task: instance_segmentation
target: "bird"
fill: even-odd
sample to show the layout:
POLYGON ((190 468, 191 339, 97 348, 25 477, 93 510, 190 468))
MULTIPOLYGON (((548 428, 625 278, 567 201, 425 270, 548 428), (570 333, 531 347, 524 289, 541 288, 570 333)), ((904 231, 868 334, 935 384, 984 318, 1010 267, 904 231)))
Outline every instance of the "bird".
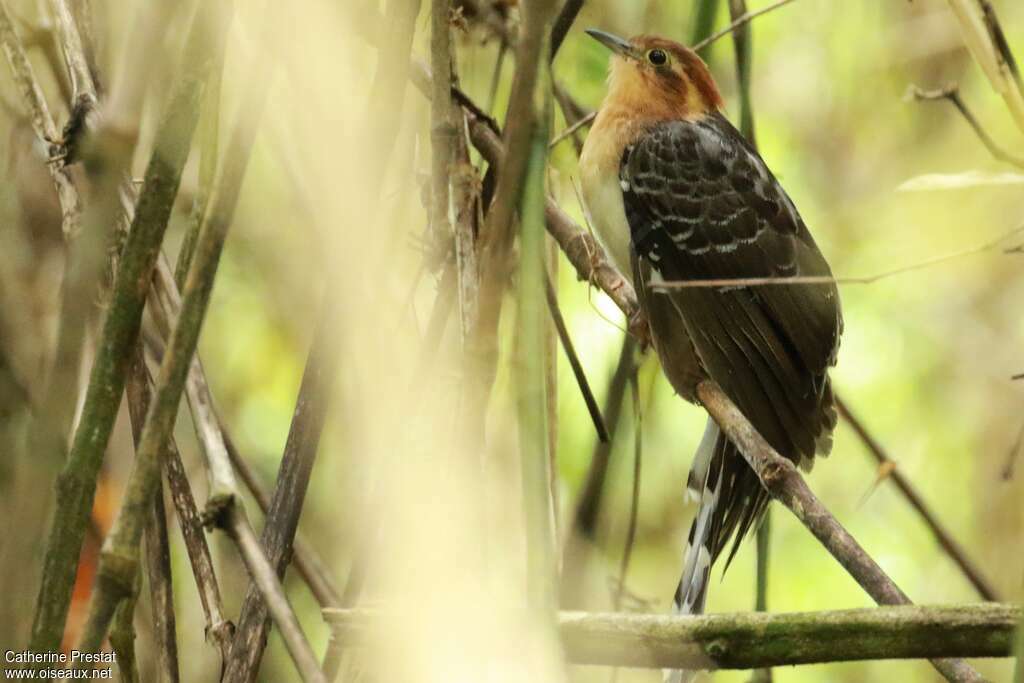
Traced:
MULTIPOLYGON (((830 453, 837 416, 828 370, 836 363, 843 323, 838 291, 829 266, 793 203, 760 155, 723 114, 724 102, 710 70, 694 51, 670 39, 644 34, 628 40, 593 28, 585 31, 611 51, 607 91, 581 152, 579 172, 585 215, 615 266, 634 284, 662 370, 678 395, 697 404, 696 386, 707 379, 717 383, 767 441, 782 455, 807 470, 816 456, 830 453), (671 282, 797 277, 813 275, 812 282, 676 287, 671 282)), ((710 417, 687 477, 687 495, 698 502, 674 599, 677 614, 699 614, 704 610, 711 567, 734 538, 726 568, 744 536, 761 521, 770 498, 753 470, 710 417)))

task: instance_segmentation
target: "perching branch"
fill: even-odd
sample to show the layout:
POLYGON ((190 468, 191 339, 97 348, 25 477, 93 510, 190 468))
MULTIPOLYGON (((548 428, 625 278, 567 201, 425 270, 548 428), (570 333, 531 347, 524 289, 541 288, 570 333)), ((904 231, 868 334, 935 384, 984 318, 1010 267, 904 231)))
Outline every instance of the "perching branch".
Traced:
MULTIPOLYGON (((707 379, 697 386, 696 393, 699 400, 719 426, 741 453, 755 472, 770 495, 791 510, 794 514, 874 600, 881 605, 911 604, 908 598, 825 507, 808 487, 792 462, 782 456, 769 445, 717 384, 707 379)), ((948 681, 983 681, 982 676, 962 660, 945 658, 932 660, 933 665, 948 681)))
MULTIPOLYGON (((895 467, 888 475, 912 507, 916 510, 939 544, 946 553, 956 564, 981 597, 989 601, 998 601, 999 597, 993 586, 984 576, 964 549, 941 523, 925 502, 908 478, 903 475, 899 468, 895 467)), ((835 401, 840 414, 848 423, 872 456, 882 466, 888 463, 895 463, 880 443, 867 429, 863 422, 853 414, 849 407, 838 395, 835 401)))
MULTIPOLYGON (((1003 603, 933 607, 905 606, 786 614, 750 613, 678 616, 607 613, 560 612, 559 631, 569 660, 575 664, 682 669, 737 669, 866 660, 930 658, 950 654, 961 657, 1005 657, 1011 654, 1015 627, 1022 614, 1021 608, 1003 603)), ((324 610, 324 616, 338 636, 351 640, 379 623, 384 616, 372 610, 324 610)))

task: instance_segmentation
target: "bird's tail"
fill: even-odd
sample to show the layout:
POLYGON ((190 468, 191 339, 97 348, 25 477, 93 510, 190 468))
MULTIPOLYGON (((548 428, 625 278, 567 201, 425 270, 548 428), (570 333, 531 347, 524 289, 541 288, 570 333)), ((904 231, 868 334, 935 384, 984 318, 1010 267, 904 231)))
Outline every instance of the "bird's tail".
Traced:
MULTIPOLYGON (((694 457, 687 483, 687 497, 698 501, 698 508, 689 532, 682 573, 674 598, 674 613, 685 615, 701 614, 704 610, 711 567, 733 533, 738 529, 737 542, 761 515, 768 500, 756 477, 713 420, 709 418, 702 440, 694 457)), ((688 683, 696 672, 684 670, 666 670, 665 683, 688 683)))
POLYGON ((674 598, 674 612, 678 614, 701 614, 704 609, 707 585, 714 547, 714 525, 717 517, 715 513, 719 506, 721 487, 720 468, 721 464, 720 443, 724 440, 716 423, 709 418, 702 440, 694 457, 687 483, 687 498, 698 502, 698 508, 689 531, 682 573, 674 598))

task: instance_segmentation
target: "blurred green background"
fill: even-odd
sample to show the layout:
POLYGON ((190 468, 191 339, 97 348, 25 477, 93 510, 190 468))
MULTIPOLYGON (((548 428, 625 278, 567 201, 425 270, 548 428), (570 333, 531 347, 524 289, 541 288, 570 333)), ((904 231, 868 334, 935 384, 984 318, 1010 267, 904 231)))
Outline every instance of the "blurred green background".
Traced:
MULTIPOLYGON (((1004 183, 904 192, 901 183, 924 174, 1014 171, 994 160, 949 102, 915 103, 904 97, 911 83, 930 89, 954 82, 991 136, 1011 150, 1022 149, 1022 135, 964 46, 946 0, 844 2, 799 0, 753 22, 753 101, 759 149, 795 202, 838 277, 872 275, 981 245, 1024 222, 1024 174, 1004 183)), ((1005 476, 1024 423, 1024 382, 1009 379, 1024 369, 1024 256, 996 249, 874 282, 840 287, 846 324, 834 384, 1007 601, 1024 598, 1024 454, 1005 476)), ((269 484, 275 476, 313 327, 323 274, 318 257, 323 245, 295 199, 294 167, 304 168, 309 150, 292 148, 296 121, 272 106, 250 168, 200 346, 217 404, 238 443, 269 484)), ((926 604, 974 602, 979 598, 890 481, 874 485, 878 468, 847 425, 840 423, 832 455, 808 475, 811 487, 912 600, 926 604)), ((703 430, 704 413, 674 396, 650 357, 641 368, 643 470, 636 546, 626 583, 629 609, 667 611, 693 509, 682 497, 690 459, 703 430)), ((8 159, 0 196, 3 263, 1 342, 19 376, 30 384, 54 331, 53 248, 44 238, 15 234, 27 219, 23 185, 48 187, 49 177, 31 161, 15 95, 7 74, 1 80, 0 159, 8 159)), ((56 464, 25 458, 0 464, 0 494, 3 517, 0 644, 26 641, 56 464)), ((693 1, 591 0, 586 3, 555 63, 554 76, 583 104, 594 109, 603 95, 608 52, 581 32, 591 26, 621 34, 655 33, 687 42, 693 32, 693 1)), ((768 605, 773 612, 868 607, 872 601, 786 510, 777 507, 773 515, 768 605)), ((323 442, 301 527, 344 579, 358 521, 338 516, 338 501, 366 495, 365 481, 352 475, 359 453, 340 409, 323 442)), ((340 47, 331 41, 356 41, 347 8, 313 2, 298 18, 299 53, 321 61, 300 77, 291 64, 271 103, 369 81, 375 51, 359 43, 340 47), (339 56, 354 60, 342 67, 329 61, 339 56)), ((559 277, 560 304, 598 402, 602 402, 623 340, 621 313, 598 291, 580 282, 563 259, 559 277)), ((601 551, 587 578, 595 608, 609 608, 629 519, 635 426, 628 400, 616 437, 599 533, 601 551)), ((595 433, 564 357, 558 354, 558 438, 559 529, 564 531, 593 453, 595 433)), ((204 645, 197 595, 175 527, 171 528, 183 680, 215 680, 214 648, 204 645)), ((785 683, 938 680, 925 662, 868 662, 776 669, 774 679, 785 683)), ((478 103, 487 103, 498 48, 492 34, 471 22, 457 37, 461 85, 478 103)), ((394 172, 409 181, 429 172, 428 121, 422 96, 410 89, 394 172)), ((747 542, 724 577, 715 569, 707 611, 749 611, 754 601, 754 544, 747 542)), ((396 224, 394 238, 403 266, 420 260, 416 239, 425 225, 419 198, 384 193, 381 205, 396 224)), ((550 180, 558 202, 579 221, 576 152, 567 140, 554 151, 550 180)), ((229 612, 236 612, 245 588, 244 570, 224 537, 210 536, 229 612)), ((728 37, 713 45, 707 57, 735 122, 738 115, 733 48, 728 37)), ((313 598, 291 572, 286 586, 318 653, 328 638, 313 598)), ((117 430, 104 476, 115 502, 131 457, 124 424, 117 430)), ((1024 3, 995 0, 1009 43, 1024 55, 1024 3)), ((277 635, 273 633, 261 674, 264 681, 292 680, 296 675, 277 635)), ((114 5, 96 2, 114 60, 128 23, 114 5)), ((230 51, 224 80, 228 102, 247 77, 245 50, 230 51)), ((190 167, 169 239, 180 241, 196 173, 190 167)), ((436 289, 429 277, 413 297, 422 328, 436 289)), ((500 122, 514 66, 510 55, 499 80, 494 112, 500 122)), ((977 667, 994 681, 1010 680, 1011 663, 982 661, 977 667)), ((194 438, 183 420, 178 441, 187 463, 198 463, 194 438)), ((493 412, 509 409, 510 379, 501 372, 493 412)), ((430 21, 425 10, 419 20, 415 52, 425 56, 430 21)), ((359 386, 342 365, 341 404, 361 400, 346 388, 359 386)), ((660 681, 660 671, 628 671, 619 680, 660 681)), ((139 657, 148 662, 145 620, 139 619, 139 657)), ((747 681, 750 672, 718 672, 714 681, 747 681)), ((314 127, 332 121, 332 112, 309 108, 314 127)), ((180 40, 184 20, 169 27, 166 50, 180 40)), ((238 8, 240 26, 255 26, 255 10, 238 8)), ((584 669, 586 680, 608 680, 608 670, 584 669)), ((722 2, 714 26, 726 25, 728 11, 722 2)), ((47 73, 43 54, 31 54, 40 73, 47 73)), ((35 20, 35 9, 24 3, 22 18, 35 20)), ((342 130, 358 117, 338 115, 342 130)))

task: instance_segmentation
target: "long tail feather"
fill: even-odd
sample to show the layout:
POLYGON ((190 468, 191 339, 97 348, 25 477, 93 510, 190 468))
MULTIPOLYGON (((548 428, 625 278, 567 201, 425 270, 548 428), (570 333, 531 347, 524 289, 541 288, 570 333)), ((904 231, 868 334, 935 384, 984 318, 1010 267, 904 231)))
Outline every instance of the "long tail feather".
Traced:
MULTIPOLYGON (((676 591, 674 602, 674 613, 688 615, 699 614, 704 611, 708 580, 717 538, 717 529, 721 515, 718 511, 721 498, 722 472, 725 439, 715 422, 709 418, 702 441, 694 457, 687 483, 687 496, 698 501, 698 510, 690 528, 681 578, 676 591)), ((665 683, 685 683, 693 678, 694 672, 683 670, 665 670, 665 683)))

